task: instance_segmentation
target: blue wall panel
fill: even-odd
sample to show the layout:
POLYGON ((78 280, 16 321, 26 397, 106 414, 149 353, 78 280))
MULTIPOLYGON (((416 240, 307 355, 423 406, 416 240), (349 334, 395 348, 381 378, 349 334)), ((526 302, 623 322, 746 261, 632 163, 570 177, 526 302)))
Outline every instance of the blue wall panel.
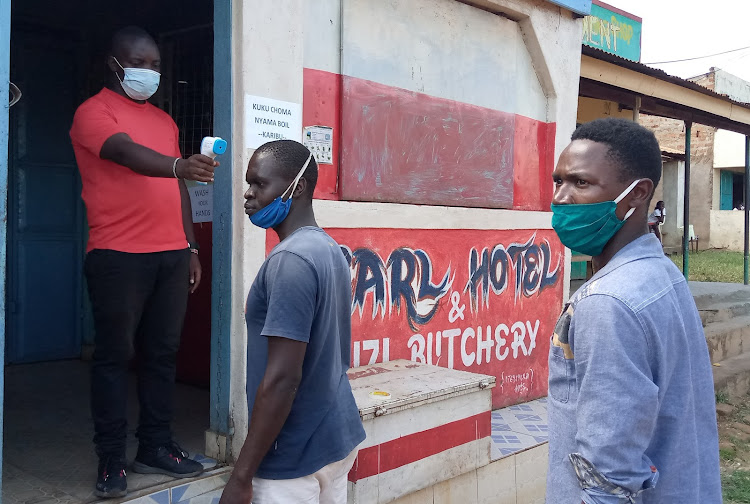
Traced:
POLYGON ((547 0, 551 3, 555 4, 572 11, 580 15, 586 15, 590 14, 592 2, 591 0, 547 0))
MULTIPOLYGON (((7 221, 8 165, 9 111, 8 105, 9 101, 10 41, 10 0, 0 0, 0 364, 4 365, 5 359, 4 353, 5 345, 5 302, 7 221)), ((2 474, 2 436, 4 393, 4 373, 0 373, 0 475, 2 474)), ((2 487, 2 480, 0 476, 0 492, 2 487)))

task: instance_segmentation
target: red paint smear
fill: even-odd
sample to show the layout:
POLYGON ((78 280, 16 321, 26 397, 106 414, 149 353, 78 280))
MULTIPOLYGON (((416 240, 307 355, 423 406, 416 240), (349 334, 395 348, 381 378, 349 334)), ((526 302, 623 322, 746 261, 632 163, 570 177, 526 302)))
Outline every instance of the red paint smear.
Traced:
POLYGON ((602 1, 598 0, 593 0, 593 3, 601 7, 617 14, 619 14, 634 21, 638 23, 642 23, 642 18, 638 16, 608 4, 602 1))
POLYGON ((515 123, 514 156, 514 209, 525 210, 548 211, 552 199, 553 187, 551 178, 554 165, 555 123, 545 123, 517 115, 515 123))
POLYGON ((342 122, 343 127, 340 181, 342 199, 347 200, 494 208, 511 208, 513 203, 513 168, 514 114, 431 96, 344 75, 343 82, 342 122))
POLYGON ((554 192, 554 187, 552 181, 552 174, 554 170, 555 149, 556 129, 556 123, 540 123, 540 128, 544 126, 545 139, 542 141, 540 135, 540 145, 547 147, 540 153, 539 164, 540 178, 542 182, 540 187, 541 203, 541 210, 549 212, 552 201, 554 192))
POLYGON ((491 412, 487 411, 474 416, 445 424, 435 428, 401 437, 381 444, 360 450, 354 465, 349 474, 348 480, 353 482, 398 468, 462 445, 491 435, 491 412))
POLYGON ((333 128, 333 146, 332 165, 320 164, 317 184, 314 197, 320 199, 339 200, 338 179, 341 130, 341 75, 333 73, 305 68, 303 72, 303 127, 312 126, 327 126, 333 128))
POLYGON ((349 380, 352 381, 364 377, 385 373, 393 371, 385 368, 377 367, 370 367, 360 371, 350 371, 348 374, 349 380))

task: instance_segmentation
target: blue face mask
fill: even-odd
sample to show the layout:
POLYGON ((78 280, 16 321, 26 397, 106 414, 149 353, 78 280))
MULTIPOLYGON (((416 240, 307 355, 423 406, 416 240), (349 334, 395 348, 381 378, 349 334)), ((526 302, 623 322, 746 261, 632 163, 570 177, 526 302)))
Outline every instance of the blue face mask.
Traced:
POLYGON ((149 69, 135 68, 123 68, 117 59, 113 57, 114 61, 123 69, 124 75, 124 79, 119 79, 119 75, 116 74, 124 91, 131 99, 139 101, 148 100, 157 91, 160 81, 160 73, 149 69))
POLYGON ((613 201, 607 201, 590 204, 574 204, 550 205, 553 213, 552 226, 563 245, 576 252, 594 257, 600 255, 607 244, 620 229, 635 210, 635 207, 630 209, 622 221, 616 215, 617 204, 630 193, 640 180, 635 181, 613 201))
POLYGON ((312 153, 308 156, 307 160, 289 187, 279 196, 266 206, 256 212, 249 217, 252 224, 265 229, 274 228, 281 224, 289 214, 292 202, 292 196, 300 179, 304 173, 312 157, 312 153), (289 196, 284 202, 283 197, 289 192, 289 196))

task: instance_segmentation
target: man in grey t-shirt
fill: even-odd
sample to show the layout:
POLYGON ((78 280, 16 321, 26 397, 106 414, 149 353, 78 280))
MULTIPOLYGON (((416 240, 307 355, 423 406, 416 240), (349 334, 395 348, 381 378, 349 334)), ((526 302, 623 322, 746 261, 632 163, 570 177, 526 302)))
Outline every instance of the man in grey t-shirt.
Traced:
POLYGON ((265 144, 256 150, 249 163, 245 209, 253 224, 276 232, 280 240, 261 267, 248 296, 246 314, 248 342, 247 391, 250 423, 248 435, 222 498, 221 503, 266 504, 301 502, 328 504, 345 504, 347 500, 347 477, 365 433, 346 373, 350 359, 351 319, 351 280, 349 266, 338 244, 317 226, 312 207, 312 197, 317 177, 317 166, 309 150, 297 141, 283 140, 265 144))

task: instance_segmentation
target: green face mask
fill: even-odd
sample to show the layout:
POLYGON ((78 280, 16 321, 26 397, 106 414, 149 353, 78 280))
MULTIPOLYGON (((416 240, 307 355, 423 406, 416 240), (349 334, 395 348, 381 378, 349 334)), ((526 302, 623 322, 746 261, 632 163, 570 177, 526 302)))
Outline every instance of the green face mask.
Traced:
POLYGON ((601 254, 605 246, 620 229, 635 210, 635 207, 630 209, 622 221, 616 215, 617 204, 630 193, 640 180, 634 182, 614 200, 590 204, 576 204, 550 205, 553 213, 552 226, 563 244, 572 250, 586 255, 597 256, 601 254))

